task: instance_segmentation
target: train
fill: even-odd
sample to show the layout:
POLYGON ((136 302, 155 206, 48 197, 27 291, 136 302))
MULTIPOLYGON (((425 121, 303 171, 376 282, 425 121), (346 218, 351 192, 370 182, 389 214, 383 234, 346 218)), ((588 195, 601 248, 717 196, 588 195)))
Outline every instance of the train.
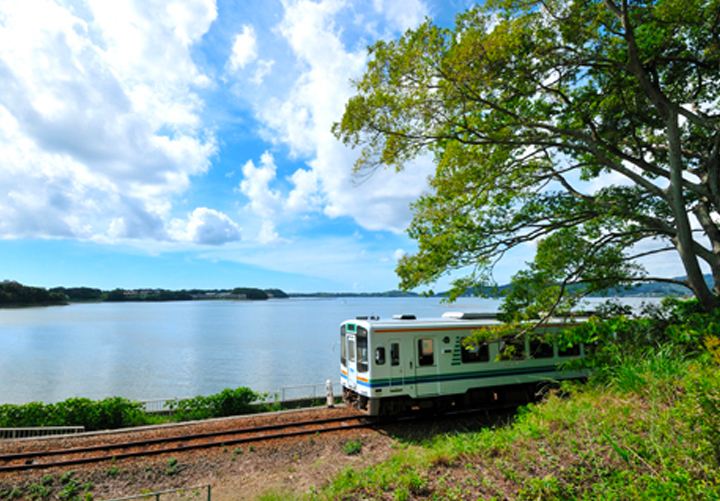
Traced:
POLYGON ((564 319, 556 318, 533 330, 531 335, 512 335, 496 341, 467 346, 463 341, 476 331, 502 324, 495 313, 479 312, 446 312, 441 318, 419 319, 412 315, 394 315, 391 320, 377 317, 360 317, 342 322, 340 329, 340 350, 341 384, 345 403, 371 416, 400 415, 415 411, 434 411, 443 412, 454 409, 491 407, 531 400, 541 386, 562 380, 587 378, 585 370, 560 370, 559 364, 585 356, 585 346, 578 345, 562 350, 552 341, 552 334, 583 322, 583 318, 564 319))

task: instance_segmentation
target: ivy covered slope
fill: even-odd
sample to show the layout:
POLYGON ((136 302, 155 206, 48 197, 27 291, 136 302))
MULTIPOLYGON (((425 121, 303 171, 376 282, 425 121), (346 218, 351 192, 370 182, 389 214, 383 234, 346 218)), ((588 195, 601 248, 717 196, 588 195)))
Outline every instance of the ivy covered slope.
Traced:
POLYGON ((410 168, 415 157, 431 155, 437 167, 428 192, 414 204, 414 217, 408 232, 418 243, 418 252, 402 259, 397 270, 405 289, 434 284, 442 275, 457 270, 466 276, 455 282, 454 294, 492 284, 492 268, 511 250, 536 243, 535 260, 515 276, 508 311, 547 312, 578 295, 595 293, 619 285, 645 281, 678 283, 694 294, 707 312, 718 307, 720 288, 720 113, 720 2, 716 0, 488 0, 459 15, 453 28, 443 28, 429 20, 396 40, 377 42, 370 47, 368 66, 333 133, 343 142, 363 150, 355 167, 358 175, 369 175, 377 167, 410 168), (660 253, 674 253, 684 268, 684 280, 648 275, 642 266, 642 257, 660 253), (700 266, 706 266, 714 277, 709 287, 703 278, 700 266), (582 284, 568 294, 569 284, 582 284))

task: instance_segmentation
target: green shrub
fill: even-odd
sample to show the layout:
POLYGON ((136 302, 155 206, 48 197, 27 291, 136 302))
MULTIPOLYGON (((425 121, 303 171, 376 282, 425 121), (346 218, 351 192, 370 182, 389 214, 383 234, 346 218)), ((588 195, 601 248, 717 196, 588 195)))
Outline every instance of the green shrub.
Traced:
POLYGON ((177 421, 197 420, 253 413, 258 411, 252 404, 263 396, 243 386, 236 389, 226 389, 217 394, 206 396, 199 396, 170 403, 170 408, 174 410, 173 419, 177 421))
POLYGON ((53 404, 44 404, 40 402, 33 402, 21 405, 5 404, 0 406, 0 427, 31 427, 54 426, 84 426, 87 431, 114 429, 147 423, 146 414, 142 408, 142 404, 118 397, 113 397, 98 401, 82 398, 72 398, 53 404))

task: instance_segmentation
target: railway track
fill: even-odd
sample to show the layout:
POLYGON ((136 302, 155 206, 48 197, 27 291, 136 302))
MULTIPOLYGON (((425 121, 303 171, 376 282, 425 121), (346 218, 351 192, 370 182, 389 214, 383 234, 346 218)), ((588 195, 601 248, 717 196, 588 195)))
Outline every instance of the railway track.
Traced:
POLYGON ((181 435, 118 443, 96 445, 84 447, 11 453, 0 455, 0 473, 5 472, 69 466, 172 453, 191 450, 227 446, 320 433, 368 427, 377 421, 366 416, 358 415, 270 424, 219 431, 181 435))

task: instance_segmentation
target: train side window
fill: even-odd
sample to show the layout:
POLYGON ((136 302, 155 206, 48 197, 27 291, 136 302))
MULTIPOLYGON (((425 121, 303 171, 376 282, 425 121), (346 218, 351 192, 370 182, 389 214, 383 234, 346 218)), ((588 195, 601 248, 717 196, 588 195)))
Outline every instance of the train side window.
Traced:
POLYGON ((500 343, 499 350, 499 359, 503 361, 516 360, 523 360, 525 357, 525 344, 524 339, 520 339, 513 337, 504 338, 500 343))
POLYGON ((554 350, 553 345, 543 342, 539 339, 535 339, 530 342, 530 356, 535 359, 552 358, 554 357, 554 350))
POLYGON ((461 359, 462 363, 489 362, 490 357, 489 352, 489 347, 487 343, 468 345, 463 344, 464 338, 461 342, 462 349, 461 352, 461 359))
POLYGON ((344 365, 346 364, 346 329, 345 325, 341 325, 340 336, 341 337, 340 344, 340 356, 341 364, 344 365))
POLYGON ((418 339, 418 366, 428 366, 434 364, 434 343, 432 339, 418 339))
POLYGON ((386 360, 386 356, 385 347, 379 346, 380 347, 376 347, 375 354, 375 361, 377 365, 384 365, 386 360))
POLYGON ((368 335, 367 330, 359 326, 357 328, 357 346, 358 368, 358 372, 367 372, 368 370, 369 357, 368 342, 368 335))
POLYGON ((399 366, 400 362, 399 343, 392 343, 390 347, 390 353, 391 365, 394 366, 399 366))
POLYGON ((558 354, 560 358, 561 357, 567 357, 580 356, 581 352, 580 349, 580 345, 577 345, 570 347, 563 350, 559 350, 558 354))

